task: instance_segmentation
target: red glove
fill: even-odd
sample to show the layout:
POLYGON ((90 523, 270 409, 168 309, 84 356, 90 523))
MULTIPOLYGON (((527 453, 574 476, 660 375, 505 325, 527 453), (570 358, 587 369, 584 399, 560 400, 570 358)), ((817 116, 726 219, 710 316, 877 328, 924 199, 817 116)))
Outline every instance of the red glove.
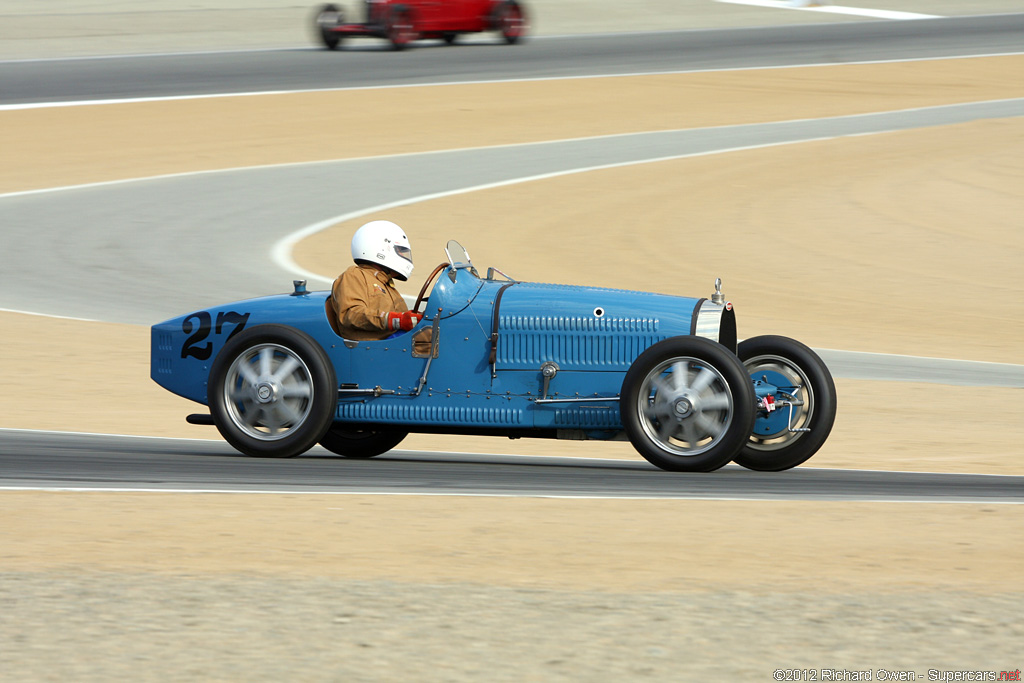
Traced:
POLYGON ((410 331, 423 317, 424 314, 410 311, 400 313, 396 312, 389 312, 387 315, 387 327, 394 330, 410 331))

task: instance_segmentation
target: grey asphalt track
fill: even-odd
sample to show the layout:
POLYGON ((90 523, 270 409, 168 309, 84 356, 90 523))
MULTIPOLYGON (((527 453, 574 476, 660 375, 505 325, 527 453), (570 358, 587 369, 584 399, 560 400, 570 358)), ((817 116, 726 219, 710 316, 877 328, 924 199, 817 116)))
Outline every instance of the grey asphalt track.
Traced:
POLYGON ((1009 503, 1024 503, 1024 477, 1012 476, 833 470, 804 467, 780 473, 757 473, 732 465, 710 474, 681 474, 662 471, 643 461, 432 453, 399 450, 367 461, 331 457, 319 447, 298 459, 278 460, 246 458, 221 442, 0 430, 0 487, 95 489, 104 490, 175 490, 249 492, 434 494, 638 498, 689 498, 756 500, 792 500, 1009 503))
POLYGON ((663 72, 927 58, 1020 52, 1024 47, 1024 13, 1004 15, 934 19, 906 22, 875 21, 743 29, 727 29, 537 39, 516 47, 481 42, 450 47, 435 42, 404 52, 390 52, 383 42, 354 43, 354 48, 338 52, 310 49, 144 56, 104 59, 65 59, 3 62, 0 71, 0 106, 38 102, 270 91, 530 78, 663 72))

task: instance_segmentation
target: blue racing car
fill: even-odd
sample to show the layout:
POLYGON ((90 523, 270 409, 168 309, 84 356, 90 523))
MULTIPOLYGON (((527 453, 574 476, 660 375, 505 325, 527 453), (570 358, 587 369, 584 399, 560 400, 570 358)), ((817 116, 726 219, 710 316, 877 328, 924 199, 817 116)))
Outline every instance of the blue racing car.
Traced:
POLYGON ((629 441, 644 458, 667 471, 712 471, 732 461, 753 470, 776 471, 797 466, 817 452, 831 432, 836 410, 836 388, 826 365, 809 347, 783 336, 759 336, 738 343, 734 307, 724 299, 719 280, 710 298, 691 298, 613 289, 520 282, 491 267, 482 277, 461 245, 451 240, 446 249, 447 260, 436 268, 420 290, 414 308, 425 316, 412 330, 381 341, 354 341, 339 336, 328 291, 310 293, 299 280, 290 294, 251 299, 193 312, 152 326, 151 377, 165 389, 209 407, 209 413, 188 415, 189 422, 215 425, 226 440, 242 453, 258 457, 295 457, 318 443, 333 453, 350 458, 370 458, 395 448, 409 432, 629 441))

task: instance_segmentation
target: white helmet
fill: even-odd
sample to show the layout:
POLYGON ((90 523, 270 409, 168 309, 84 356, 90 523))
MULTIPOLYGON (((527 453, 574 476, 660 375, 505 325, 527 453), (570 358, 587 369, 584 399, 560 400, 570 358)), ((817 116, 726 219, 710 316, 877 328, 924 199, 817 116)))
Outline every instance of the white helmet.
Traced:
POLYGON ((410 242, 401 227, 391 221, 375 220, 365 224, 358 229, 352 239, 351 248, 352 257, 357 263, 362 262, 380 265, 390 270, 397 279, 406 281, 413 271, 412 252, 410 242))

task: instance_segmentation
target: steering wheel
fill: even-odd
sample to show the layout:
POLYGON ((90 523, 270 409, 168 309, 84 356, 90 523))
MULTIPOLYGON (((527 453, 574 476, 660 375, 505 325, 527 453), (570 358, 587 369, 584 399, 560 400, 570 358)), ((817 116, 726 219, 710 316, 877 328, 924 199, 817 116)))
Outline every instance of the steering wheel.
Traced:
POLYGON ((420 306, 424 299, 430 285, 435 278, 442 270, 450 265, 448 262, 441 262, 432 272, 422 285, 413 308, 413 312, 419 313, 420 306))

